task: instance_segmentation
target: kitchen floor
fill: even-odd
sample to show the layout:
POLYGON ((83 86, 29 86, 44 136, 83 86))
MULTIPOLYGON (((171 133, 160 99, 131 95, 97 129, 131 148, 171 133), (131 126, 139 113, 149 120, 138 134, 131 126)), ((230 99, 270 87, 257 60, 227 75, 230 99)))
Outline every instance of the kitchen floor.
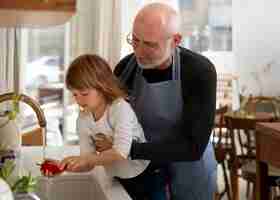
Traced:
MULTIPOLYGON (((240 200, 253 200, 255 199, 252 199, 252 196, 250 196, 250 198, 246 198, 246 192, 247 186, 247 182, 240 178, 239 177, 240 194, 239 196, 240 200)), ((218 171, 218 187, 219 191, 223 190, 224 188, 224 183, 222 174, 222 170, 219 166, 218 171)), ((225 194, 221 200, 228 200, 228 199, 225 194)), ((277 193, 274 189, 273 193, 274 191, 279 197, 279 194, 280 192, 278 187, 277 190, 278 188, 277 193)), ((250 194, 252 195, 252 191, 253 185, 251 184, 250 188, 251 193, 250 194)), ((279 198, 278 196, 275 200, 279 198)))

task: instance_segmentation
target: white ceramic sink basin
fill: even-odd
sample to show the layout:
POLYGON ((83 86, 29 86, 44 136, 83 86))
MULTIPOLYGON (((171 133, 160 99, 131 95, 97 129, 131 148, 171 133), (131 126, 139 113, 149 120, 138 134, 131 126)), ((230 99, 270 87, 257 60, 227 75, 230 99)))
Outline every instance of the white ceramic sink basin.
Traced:
POLYGON ((79 200, 77 199, 86 200, 106 200, 108 199, 104 193, 104 192, 100 186, 96 181, 96 179, 88 174, 78 174, 80 175, 75 174, 71 175, 72 174, 66 174, 53 178, 40 178, 37 191, 36 189, 37 195, 43 200, 79 200))

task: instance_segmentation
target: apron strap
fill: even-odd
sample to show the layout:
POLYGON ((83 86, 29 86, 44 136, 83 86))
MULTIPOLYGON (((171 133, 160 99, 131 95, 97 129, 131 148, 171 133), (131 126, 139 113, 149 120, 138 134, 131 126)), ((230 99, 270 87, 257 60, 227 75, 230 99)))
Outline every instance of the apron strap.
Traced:
POLYGON ((173 62, 174 73, 174 77, 173 80, 180 80, 181 78, 181 69, 180 54, 180 49, 177 47, 176 46, 174 53, 172 62, 173 62))

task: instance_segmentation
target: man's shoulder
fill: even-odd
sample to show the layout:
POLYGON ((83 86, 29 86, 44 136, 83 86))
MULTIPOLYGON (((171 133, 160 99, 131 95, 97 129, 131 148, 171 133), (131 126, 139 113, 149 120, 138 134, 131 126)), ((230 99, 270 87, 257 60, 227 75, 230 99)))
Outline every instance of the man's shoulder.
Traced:
POLYGON ((184 64, 192 64, 193 67, 200 67, 212 69, 210 68, 214 67, 210 60, 209 59, 202 55, 198 53, 192 51, 188 49, 182 47, 178 47, 180 48, 181 56, 181 62, 184 64))
POLYGON ((118 76, 118 75, 122 74, 121 73, 124 69, 128 63, 130 59, 131 59, 134 54, 132 53, 130 54, 129 54, 120 60, 119 63, 115 66, 114 70, 114 74, 118 76))
POLYGON ((201 74, 202 73, 209 72, 216 73, 215 67, 214 66, 209 59, 204 56, 200 54, 179 46, 180 50, 181 63, 182 71, 183 73, 187 73, 188 74, 192 72, 193 73, 197 73, 201 74))

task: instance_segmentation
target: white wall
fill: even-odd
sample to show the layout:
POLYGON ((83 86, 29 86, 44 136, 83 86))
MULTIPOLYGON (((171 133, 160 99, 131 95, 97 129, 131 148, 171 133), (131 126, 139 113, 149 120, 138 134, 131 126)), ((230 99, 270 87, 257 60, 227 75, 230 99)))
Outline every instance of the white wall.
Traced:
POLYGON ((247 94, 251 93, 258 96, 261 92, 264 95, 280 95, 280 15, 279 9, 280 5, 280 1, 274 0, 233 0, 233 50, 236 56, 236 64, 240 77, 240 87, 244 90, 243 94, 247 94), (258 74, 255 76, 252 74, 258 74))

